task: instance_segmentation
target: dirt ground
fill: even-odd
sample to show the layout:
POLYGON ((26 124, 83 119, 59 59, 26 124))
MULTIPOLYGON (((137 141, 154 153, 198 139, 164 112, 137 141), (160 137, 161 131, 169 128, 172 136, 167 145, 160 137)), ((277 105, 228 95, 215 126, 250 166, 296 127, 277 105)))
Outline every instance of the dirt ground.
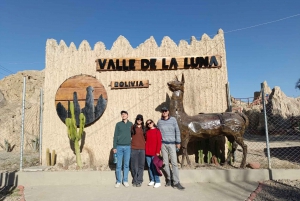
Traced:
MULTIPOLYGON (((10 171, 16 171, 20 169, 20 153, 18 152, 10 152, 0 151, 0 172, 10 171)), ((37 152, 28 151, 23 153, 23 168, 40 165, 39 164, 39 153, 37 152)))

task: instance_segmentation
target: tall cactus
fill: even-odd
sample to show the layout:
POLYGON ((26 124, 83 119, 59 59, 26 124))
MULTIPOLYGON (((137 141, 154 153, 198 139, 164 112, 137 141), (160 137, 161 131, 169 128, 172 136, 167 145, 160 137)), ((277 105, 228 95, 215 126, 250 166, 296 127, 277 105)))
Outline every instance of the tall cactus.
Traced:
POLYGON ((80 123, 79 126, 79 130, 77 131, 76 121, 74 109, 74 104, 72 100, 70 103, 70 106, 71 118, 66 118, 66 124, 68 131, 68 136, 69 138, 74 144, 77 165, 81 168, 82 168, 82 163, 81 159, 79 141, 81 140, 84 130, 85 123, 86 119, 83 113, 80 113, 79 118, 80 123))
POLYGON ((208 151, 207 156, 207 164, 211 164, 212 154, 212 152, 210 151, 208 151))
POLYGON ((227 142, 228 148, 227 158, 230 165, 234 164, 233 163, 232 156, 231 154, 233 150, 233 143, 232 143, 229 141, 227 142), (228 159, 228 155, 229 157, 231 155, 230 159, 228 159))

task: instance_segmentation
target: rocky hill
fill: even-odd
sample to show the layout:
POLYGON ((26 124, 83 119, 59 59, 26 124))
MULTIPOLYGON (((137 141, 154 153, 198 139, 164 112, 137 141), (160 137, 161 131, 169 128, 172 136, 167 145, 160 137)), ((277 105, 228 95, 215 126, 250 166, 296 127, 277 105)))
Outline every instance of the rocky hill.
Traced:
POLYGON ((39 133, 39 121, 40 99, 40 90, 43 86, 44 80, 44 71, 23 71, 6 77, 0 80, 0 129, 1 127, 0 136, 0 144, 4 145, 6 140, 14 147, 13 151, 19 151, 20 143, 20 139, 22 127, 22 105, 23 83, 23 77, 26 77, 26 92, 25 99, 26 97, 25 105, 24 132, 25 136, 24 140, 25 144, 25 149, 34 149, 34 143, 39 133))
MULTIPOLYGON (((268 126, 269 134, 281 134, 285 133, 289 130, 296 126, 300 123, 300 97, 295 98, 286 96, 283 91, 281 91, 280 87, 276 86, 272 89, 268 86, 266 80, 264 83, 265 100, 266 104, 266 113, 268 117, 268 126), (295 121, 295 125, 293 125, 293 118, 295 121)), ((254 100, 249 104, 236 99, 232 97, 233 108, 237 111, 243 111, 248 117, 250 121, 249 129, 253 131, 257 131, 259 133, 264 133, 264 118, 262 100, 262 92, 254 92, 254 100)))

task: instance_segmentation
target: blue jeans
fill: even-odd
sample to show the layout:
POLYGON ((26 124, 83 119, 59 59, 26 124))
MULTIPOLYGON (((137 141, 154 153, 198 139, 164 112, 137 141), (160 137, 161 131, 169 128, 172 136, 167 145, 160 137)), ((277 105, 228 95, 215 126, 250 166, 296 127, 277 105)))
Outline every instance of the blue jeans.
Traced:
POLYGON ((152 161, 153 161, 154 156, 147 156, 146 154, 146 159, 149 170, 148 169, 150 180, 151 181, 152 181, 156 183, 160 183, 160 179, 155 166, 152 161))
POLYGON ((123 184, 124 182, 128 182, 129 164, 130 159, 131 147, 129 146, 119 146, 118 144, 117 149, 117 158, 116 173, 116 177, 117 183, 122 183, 121 174, 122 164, 124 158, 123 180, 123 184))

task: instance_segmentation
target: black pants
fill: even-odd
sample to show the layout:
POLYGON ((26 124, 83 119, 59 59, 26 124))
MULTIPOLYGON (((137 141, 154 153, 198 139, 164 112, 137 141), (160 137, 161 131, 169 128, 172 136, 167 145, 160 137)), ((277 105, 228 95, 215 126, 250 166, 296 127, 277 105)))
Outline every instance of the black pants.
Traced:
POLYGON ((135 184, 142 183, 143 181, 143 176, 145 161, 145 150, 137 149, 131 149, 131 159, 130 157, 131 162, 130 163, 131 167, 131 171, 133 179, 132 183, 135 184))

